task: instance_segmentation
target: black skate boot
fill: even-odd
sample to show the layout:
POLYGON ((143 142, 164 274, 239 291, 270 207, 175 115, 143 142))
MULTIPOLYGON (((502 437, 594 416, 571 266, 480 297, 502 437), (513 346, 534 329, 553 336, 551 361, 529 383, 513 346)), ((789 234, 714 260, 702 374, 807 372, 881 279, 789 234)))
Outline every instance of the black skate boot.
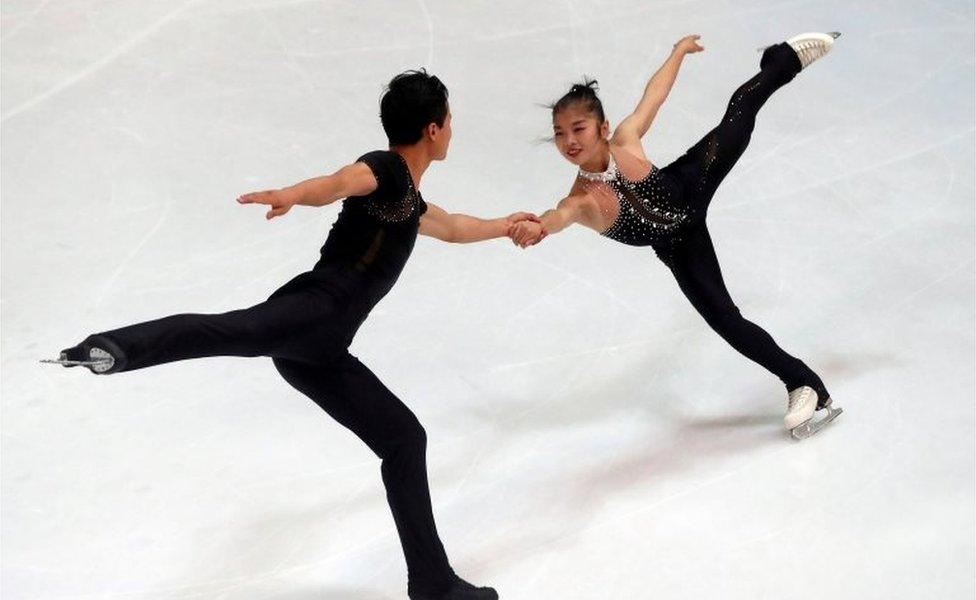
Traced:
POLYGON ((94 374, 109 374, 117 372, 123 369, 125 364, 124 354, 115 343, 101 336, 91 336, 78 345, 62 350, 58 359, 49 359, 41 360, 42 363, 59 364, 66 367, 85 366, 94 374))
POLYGON ((458 577, 457 577, 453 585, 445 592, 434 595, 418 593, 409 594, 410 600, 498 600, 499 596, 493 588, 487 587, 477 587, 458 577))

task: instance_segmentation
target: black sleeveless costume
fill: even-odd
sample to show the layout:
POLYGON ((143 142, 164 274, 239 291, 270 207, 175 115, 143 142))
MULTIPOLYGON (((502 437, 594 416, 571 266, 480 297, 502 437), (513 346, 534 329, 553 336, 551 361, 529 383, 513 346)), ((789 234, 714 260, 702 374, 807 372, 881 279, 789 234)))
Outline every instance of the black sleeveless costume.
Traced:
POLYGON ((735 91, 721 123, 677 160, 662 169, 653 168, 641 181, 628 181, 616 170, 606 173, 606 183, 611 186, 620 204, 619 216, 602 235, 628 245, 652 247, 662 262, 669 267, 683 293, 711 327, 738 351, 779 377, 789 390, 805 385, 816 389, 821 406, 830 395, 818 375, 800 360, 783 351, 766 331, 743 317, 733 302, 724 283, 718 261, 706 225, 707 209, 718 186, 748 146, 758 111, 775 91, 793 79, 801 69, 801 63, 789 44, 781 43, 767 49, 762 56, 760 72, 735 91))
POLYGON ((356 160, 370 166, 379 187, 368 196, 347 198, 312 270, 301 274, 274 292, 268 300, 249 308, 221 314, 180 314, 93 335, 82 342, 109 350, 118 359, 111 372, 129 371, 178 360, 215 356, 270 356, 282 377, 364 441, 382 459, 381 473, 408 567, 408 593, 440 595, 456 581, 433 521, 425 459, 426 433, 416 416, 348 350, 355 334, 372 309, 393 287, 412 251, 426 205, 413 183, 404 159, 392 151, 374 151, 356 160))

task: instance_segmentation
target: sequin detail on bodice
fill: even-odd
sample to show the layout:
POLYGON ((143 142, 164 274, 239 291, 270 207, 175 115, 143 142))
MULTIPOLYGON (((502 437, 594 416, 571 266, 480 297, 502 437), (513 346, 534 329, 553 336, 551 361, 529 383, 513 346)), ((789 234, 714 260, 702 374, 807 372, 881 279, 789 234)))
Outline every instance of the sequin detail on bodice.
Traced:
MULTIPOLYGON (((406 160, 398 153, 392 153, 396 156, 406 175, 405 179, 407 184, 406 192, 400 197, 392 199, 386 198, 381 200, 372 195, 363 203, 367 213, 378 220, 385 223, 403 223, 418 213, 422 216, 426 211, 426 206, 419 191, 414 186, 406 160)), ((378 175, 378 185, 384 185, 380 180, 378 175)))
POLYGON ((580 169, 579 174, 584 179, 606 185, 611 189, 619 205, 618 213, 613 223, 600 234, 621 243, 637 246, 653 245, 658 242, 674 242, 680 237, 684 225, 691 220, 692 213, 678 202, 678 194, 673 185, 666 181, 660 170, 652 165, 648 174, 639 181, 628 180, 620 173, 611 156, 610 163, 607 170, 601 173, 592 173, 580 169))

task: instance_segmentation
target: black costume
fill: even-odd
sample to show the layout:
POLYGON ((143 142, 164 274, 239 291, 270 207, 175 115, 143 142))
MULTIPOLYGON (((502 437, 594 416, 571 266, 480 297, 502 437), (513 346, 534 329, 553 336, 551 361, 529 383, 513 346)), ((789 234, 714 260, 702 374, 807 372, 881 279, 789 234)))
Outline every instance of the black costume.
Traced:
POLYGON ((767 332, 741 315, 726 289, 706 224, 707 210, 716 189, 748 146, 758 111, 775 91, 792 80, 801 69, 801 62, 792 48, 785 42, 766 49, 760 63, 761 71, 735 91, 721 123, 674 162, 660 170, 655 167, 641 181, 629 181, 612 166, 603 174, 580 173, 586 178, 601 180, 612 189, 620 204, 618 217, 602 234, 617 241, 634 246, 652 246, 660 259, 669 267, 684 294, 711 327, 738 351, 778 376, 789 390, 805 385, 816 389, 821 406, 830 397, 820 378, 803 362, 782 350, 767 332))
POLYGON ((379 187, 368 196, 347 198, 313 269, 292 279, 259 305, 221 314, 181 314, 101 333, 88 337, 80 347, 96 346, 109 351, 116 361, 109 373, 134 370, 173 361, 212 356, 270 356, 282 377, 364 441, 382 460, 382 478, 407 562, 410 595, 438 595, 457 583, 434 524, 425 461, 426 433, 414 414, 363 364, 347 350, 355 334, 375 304, 391 290, 412 251, 426 205, 413 183, 404 159, 392 151, 374 151, 357 159, 371 168, 379 187))

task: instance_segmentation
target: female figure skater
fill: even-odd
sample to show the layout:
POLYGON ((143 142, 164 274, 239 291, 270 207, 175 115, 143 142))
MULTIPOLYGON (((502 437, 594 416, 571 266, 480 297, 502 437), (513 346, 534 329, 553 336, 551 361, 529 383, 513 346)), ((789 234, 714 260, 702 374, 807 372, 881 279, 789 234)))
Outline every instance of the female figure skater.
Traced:
POLYGON ((237 200, 242 204, 268 204, 267 219, 280 216, 296 205, 325 206, 345 197, 342 209, 313 268, 289 281, 267 300, 249 308, 218 314, 180 314, 91 335, 78 345, 64 350, 58 363, 68 366, 86 366, 96 374, 120 373, 178 360, 214 356, 271 357, 281 376, 365 442, 382 459, 381 474, 408 567, 408 596, 413 600, 496 600, 497 594, 492 588, 478 588, 460 579, 451 568, 435 527, 426 470, 426 433, 414 414, 348 350, 355 334, 375 304, 390 291, 410 255, 418 233, 451 242, 473 242, 506 236, 516 220, 536 218, 524 212, 490 221, 448 212, 424 201, 419 191, 420 179, 432 161, 445 159, 452 133, 447 89, 437 77, 413 70, 394 77, 381 101, 381 119, 391 150, 370 152, 332 174, 281 189, 245 194, 237 200))
POLYGON ((702 51, 697 35, 687 36, 676 43, 669 58, 650 80, 634 112, 619 124, 612 136, 593 82, 577 85, 552 106, 554 137, 559 153, 579 168, 569 195, 541 216, 539 222, 522 222, 513 227, 511 239, 522 248, 539 242, 546 234, 558 232, 577 222, 615 241, 634 246, 651 246, 672 272, 681 290, 710 326, 734 348, 782 379, 788 390, 786 425, 798 440, 813 434, 842 412, 831 406, 830 395, 818 375, 800 360, 783 351, 761 327, 743 318, 727 291, 705 221, 708 207, 718 186, 748 146, 758 111, 775 91, 793 79, 803 69, 828 52, 839 33, 807 33, 764 49, 759 72, 736 90, 720 123, 673 163, 660 170, 647 159, 640 142, 667 97, 685 55, 702 51), (815 424, 812 418, 817 410, 826 409, 826 417, 815 424))

